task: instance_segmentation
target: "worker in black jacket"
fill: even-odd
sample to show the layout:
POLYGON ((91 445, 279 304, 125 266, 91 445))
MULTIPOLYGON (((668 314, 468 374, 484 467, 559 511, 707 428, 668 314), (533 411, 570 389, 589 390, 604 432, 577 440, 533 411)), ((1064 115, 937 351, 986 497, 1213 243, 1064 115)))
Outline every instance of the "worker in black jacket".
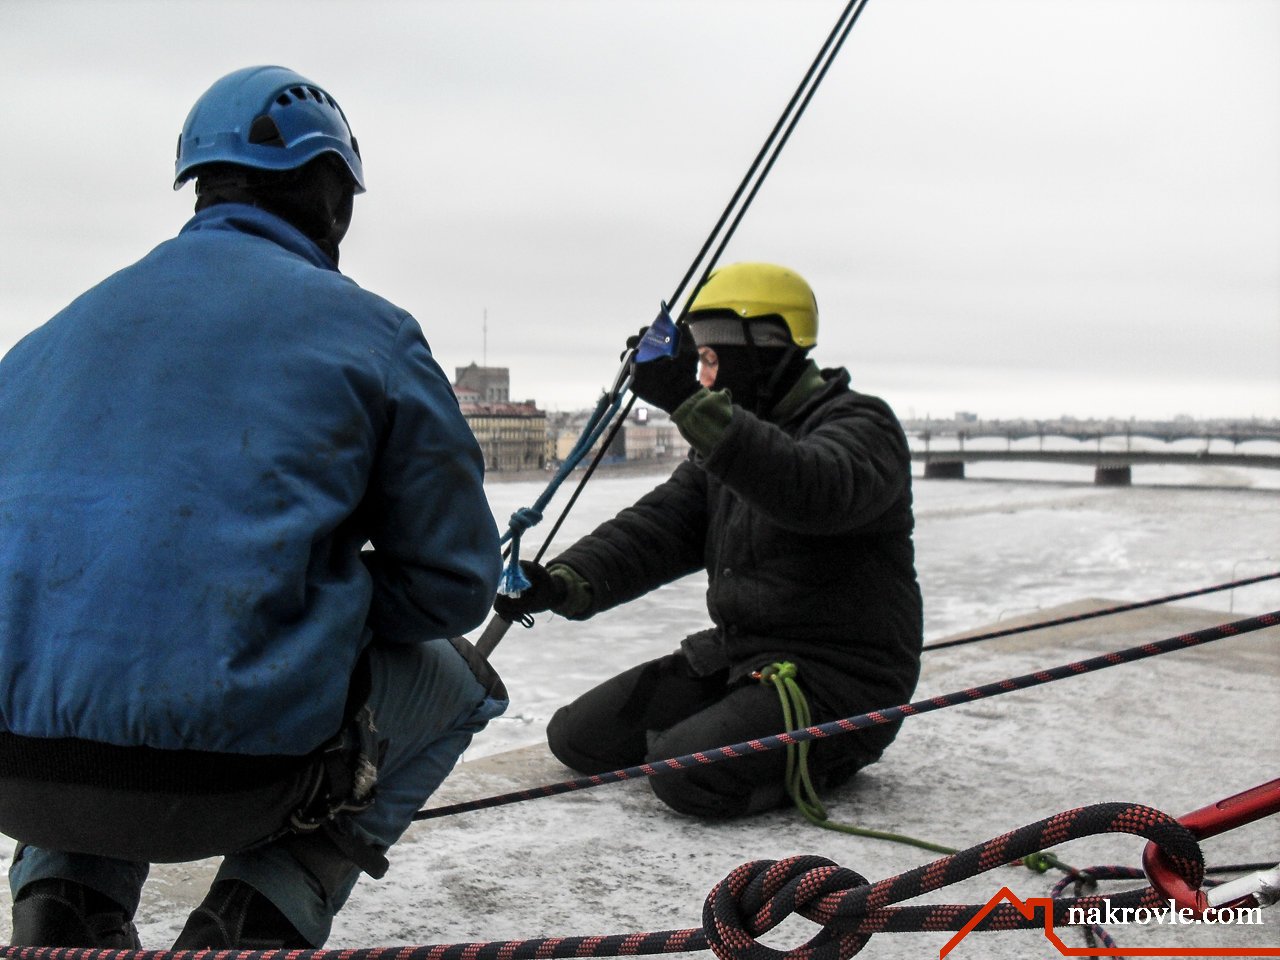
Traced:
MULTIPOLYGON (((914 568, 910 458, 905 436, 893 412, 882 400, 853 391, 847 370, 820 370, 807 355, 817 338, 817 306, 809 285, 794 272, 771 264, 739 263, 715 271, 690 305, 680 348, 671 356, 635 364, 631 389, 642 399, 665 410, 694 449, 669 479, 546 565, 521 564, 532 585, 516 597, 500 597, 494 608, 507 620, 550 609, 570 619, 586 619, 695 571, 708 571, 707 607, 714 626, 685 638, 677 652, 623 672, 556 712, 548 727, 549 748, 567 765, 586 774, 601 772, 783 732, 785 726, 778 692, 752 675, 774 663, 793 662, 817 723, 909 701, 918 678, 922 635, 921 598, 914 568)), ((784 753, 772 751, 652 779, 653 792, 677 811, 712 819, 770 809, 786 801, 784 753)), ((898 730, 890 724, 815 742, 809 757, 818 787, 839 784, 879 757, 898 730)))

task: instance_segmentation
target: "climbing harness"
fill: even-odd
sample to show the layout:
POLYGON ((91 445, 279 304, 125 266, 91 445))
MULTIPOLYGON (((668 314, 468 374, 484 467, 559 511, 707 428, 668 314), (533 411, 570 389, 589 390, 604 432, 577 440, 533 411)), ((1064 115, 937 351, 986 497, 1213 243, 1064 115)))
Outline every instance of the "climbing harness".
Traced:
MULTIPOLYGON (((849 0, 765 141, 671 296, 661 303, 658 315, 650 328, 654 333, 637 346, 644 352, 639 357, 635 348, 626 351, 611 389, 603 394, 573 449, 534 506, 513 512, 504 542, 509 544, 500 592, 514 596, 530 586, 519 566, 521 536, 541 520, 545 509, 565 479, 603 436, 594 456, 533 560, 540 561, 624 423, 635 401, 634 395, 627 396, 633 363, 672 354, 679 320, 672 320, 668 304, 677 305, 695 275, 701 274, 693 294, 704 285, 804 112, 868 0, 849 0)), ((509 622, 496 615, 492 617, 474 646, 488 657, 509 629, 509 622)))
POLYGON ((1048 628, 1126 612, 1276 579, 1280 579, 1280 571, 1265 574, 1147 600, 1114 606, 1094 611, 954 639, 926 644, 922 649, 926 651, 936 650, 1048 628))
POLYGON ((365 704, 360 707, 352 718, 332 740, 325 744, 319 753, 317 775, 310 795, 289 818, 289 831, 301 835, 323 833, 354 864, 376 880, 384 876, 389 865, 383 852, 345 830, 343 816, 360 813, 374 804, 379 765, 386 745, 379 743, 371 709, 365 704))
POLYGON ((822 739, 1064 679, 1280 625, 1280 610, 1046 669, 931 698, 722 747, 482 799, 420 810, 413 819, 425 820, 581 790, 616 782, 665 774, 778 748, 794 743, 822 739))

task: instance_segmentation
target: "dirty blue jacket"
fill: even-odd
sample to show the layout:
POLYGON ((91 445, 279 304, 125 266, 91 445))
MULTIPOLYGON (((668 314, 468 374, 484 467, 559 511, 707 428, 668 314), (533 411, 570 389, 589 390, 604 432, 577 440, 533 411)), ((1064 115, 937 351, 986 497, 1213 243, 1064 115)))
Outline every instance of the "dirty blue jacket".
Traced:
POLYGON ((15 346, 0 365, 0 730, 28 737, 69 737, 109 744, 258 755, 303 755, 338 730, 356 659, 369 640, 410 643, 460 634, 481 622, 491 605, 500 568, 497 532, 483 492, 481 454, 414 318, 347 279, 309 239, 283 220, 250 206, 226 203, 198 213, 176 237, 90 290, 15 346))

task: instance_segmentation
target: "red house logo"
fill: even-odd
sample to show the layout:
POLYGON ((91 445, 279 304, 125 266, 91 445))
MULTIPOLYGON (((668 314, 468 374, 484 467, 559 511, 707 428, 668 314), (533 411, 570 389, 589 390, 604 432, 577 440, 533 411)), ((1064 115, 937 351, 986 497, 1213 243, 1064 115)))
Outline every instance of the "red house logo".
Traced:
POLYGON ((1044 936, 1063 956, 1085 956, 1220 957, 1280 957, 1280 948, 1134 948, 1068 947, 1055 932, 1052 911, 1052 899, 1047 897, 1033 897, 1022 900, 1007 887, 1002 887, 965 926, 942 947, 939 954, 940 960, 944 960, 987 915, 1004 900, 1029 920, 1033 919, 1038 908, 1041 914, 1044 936))

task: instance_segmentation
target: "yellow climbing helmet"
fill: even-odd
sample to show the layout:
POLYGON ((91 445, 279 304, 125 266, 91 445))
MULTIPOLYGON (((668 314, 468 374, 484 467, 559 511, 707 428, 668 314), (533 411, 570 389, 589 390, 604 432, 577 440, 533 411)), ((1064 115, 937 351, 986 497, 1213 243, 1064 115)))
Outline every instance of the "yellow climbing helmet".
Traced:
POLYGON ((794 344, 802 348, 813 347, 817 341, 818 311, 815 297, 808 283, 795 272, 784 267, 767 263, 750 262, 732 264, 716 269, 695 296, 688 310, 690 323, 697 323, 697 313, 730 311, 745 320, 756 318, 777 317, 783 321, 794 344))

